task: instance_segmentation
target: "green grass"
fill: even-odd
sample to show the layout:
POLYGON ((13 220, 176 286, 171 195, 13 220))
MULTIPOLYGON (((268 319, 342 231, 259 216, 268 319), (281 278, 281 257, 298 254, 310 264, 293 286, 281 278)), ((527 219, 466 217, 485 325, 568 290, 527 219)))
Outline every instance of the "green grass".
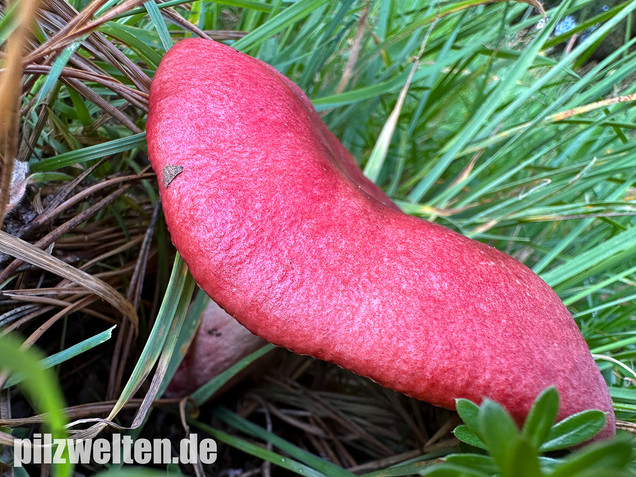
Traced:
MULTIPOLYGON (((635 119, 636 39, 632 37, 635 1, 612 2, 606 11, 595 10, 595 0, 566 0, 548 11, 544 29, 537 29, 541 15, 525 3, 466 1, 238 1, 108 2, 79 21, 77 30, 65 29, 70 19, 99 5, 83 1, 51 0, 34 27, 32 53, 25 56, 17 159, 29 162, 32 175, 26 195, 5 220, 6 230, 21 241, 0 235, 0 249, 33 265, 27 269, 14 266, 6 257, 0 266, 0 327, 18 331, 51 356, 70 407, 85 403, 80 381, 88 375, 82 357, 104 385, 96 390, 90 405, 120 399, 110 417, 120 425, 156 428, 157 414, 171 416, 177 406, 153 410, 151 399, 165 387, 181 355, 183 342, 192 332, 198 314, 184 315, 194 285, 179 263, 170 281, 173 251, 165 225, 157 215, 158 194, 144 151, 148 85, 163 54, 174 42, 202 31, 268 63, 298 83, 360 165, 406 212, 431 220, 498 248, 528 265, 553 287, 570 309, 609 384, 617 415, 624 428, 636 423, 636 337, 633 324, 636 313, 636 124, 635 119), (567 15, 585 15, 579 28, 554 37, 552 28, 567 15), (117 415, 136 393, 144 401, 134 417, 117 415), (90 341, 114 323, 118 325, 113 339, 90 341), (63 351, 80 342, 87 343, 79 356, 63 351), (32 251, 33 244, 55 256, 32 251), (352 49, 360 33, 359 50, 352 49)), ((306 475, 351 475, 351 468, 370 475, 408 475, 423 472, 453 450, 451 441, 437 449, 418 444, 413 428, 441 429, 444 415, 409 401, 401 415, 393 397, 373 385, 314 362, 308 374, 296 373, 296 385, 281 379, 232 393, 236 399, 255 394, 267 404, 308 414, 269 430, 262 414, 246 420, 236 410, 197 398, 201 418, 191 416, 191 425, 209 433, 254 465, 273 465, 306 475), (317 372, 350 384, 338 393, 304 388, 302 382, 317 372), (298 424, 317 426, 322 418, 337 423, 334 437, 315 439, 298 424), (321 448, 327 459, 319 458, 318 441, 333 448, 321 448)), ((17 30, 14 8, 0 18, 0 38, 4 40, 17 30)), ((16 435, 28 432, 30 423, 5 419, 16 435)), ((274 376, 299 364, 287 356, 274 376)), ((197 394, 206 397, 223 384, 219 380, 197 394)), ((1 395, 2 404, 29 400, 1 395)))

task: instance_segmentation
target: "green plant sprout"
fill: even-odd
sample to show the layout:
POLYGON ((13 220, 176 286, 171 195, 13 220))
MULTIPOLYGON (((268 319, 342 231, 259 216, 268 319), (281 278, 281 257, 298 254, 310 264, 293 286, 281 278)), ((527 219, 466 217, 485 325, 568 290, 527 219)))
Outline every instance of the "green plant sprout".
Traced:
POLYGON ((442 463, 428 468, 423 475, 435 477, 451 476, 458 477, 541 477, 545 476, 558 477, 616 477, 633 475, 627 468, 633 452, 629 439, 621 434, 615 438, 594 442, 560 458, 549 456, 554 452, 580 446, 595 436, 605 425, 606 417, 603 412, 596 410, 582 411, 555 423, 559 406, 559 396, 555 387, 549 387, 537 397, 521 430, 517 426, 509 413, 500 404, 485 398, 480 406, 466 399, 457 399, 457 410, 464 423, 454 430, 454 434, 460 441, 477 450, 448 455, 442 463))

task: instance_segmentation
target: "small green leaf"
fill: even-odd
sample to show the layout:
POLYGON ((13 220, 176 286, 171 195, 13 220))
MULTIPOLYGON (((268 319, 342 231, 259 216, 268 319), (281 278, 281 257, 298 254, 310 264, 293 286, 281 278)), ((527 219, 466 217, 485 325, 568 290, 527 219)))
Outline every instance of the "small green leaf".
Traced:
POLYGON ((563 463, 557 467, 551 475, 553 477, 568 477, 576 475, 579 476, 584 471, 595 471, 591 475, 599 475, 599 471, 606 471, 613 470, 614 474, 603 474, 606 475, 616 475, 616 470, 622 469, 631 461, 632 450, 630 442, 622 440, 614 440, 592 444, 573 454, 563 463))
POLYGON ((530 410, 523 427, 523 433, 537 449, 547 437, 555 421, 558 412, 559 402, 559 398, 558 393, 555 387, 549 387, 542 392, 536 400, 530 410))
POLYGON ((507 463, 511 458, 510 454, 512 447, 520 439, 520 433, 515 423, 509 413, 499 404, 489 399, 485 399, 480 408, 478 419, 480 435, 495 463, 502 469, 507 468, 507 463))
POLYGON ((483 472, 487 474, 495 474, 498 470, 491 457, 486 455, 468 453, 464 454, 453 454, 446 457, 444 462, 451 464, 466 467, 483 472))
POLYGON ((466 399, 456 399, 456 409, 460 417, 467 426, 475 432, 478 433, 479 424, 478 423, 479 406, 471 401, 466 399))
POLYGON ((486 450, 487 448, 483 442, 476 434, 471 428, 466 425, 459 425, 453 432, 456 438, 465 443, 474 447, 486 450))
POLYGON ((568 448, 582 443, 594 436, 604 427, 606 420, 605 414, 601 411, 597 410, 588 410, 570 416, 553 426, 548 435, 546 440, 541 446, 539 450, 542 452, 546 452, 568 448))
POLYGON ((484 473, 467 467, 451 464, 442 464, 431 467, 425 471, 422 475, 429 477, 487 477, 491 474, 484 473))
POLYGON ((509 446, 508 452, 506 454, 506 461, 500 473, 501 477, 541 477, 544 475, 540 468, 537 450, 535 446, 524 436, 509 446))

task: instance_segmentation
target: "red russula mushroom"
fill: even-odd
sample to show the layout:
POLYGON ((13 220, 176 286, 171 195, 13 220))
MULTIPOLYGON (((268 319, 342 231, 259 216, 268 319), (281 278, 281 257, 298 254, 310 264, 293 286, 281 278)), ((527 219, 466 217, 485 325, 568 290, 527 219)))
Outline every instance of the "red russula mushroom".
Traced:
POLYGON ((337 364, 405 394, 451 409, 460 397, 480 402, 485 396, 503 404, 520 423, 538 394, 548 386, 555 385, 561 396, 559 419, 586 409, 602 409, 608 417, 603 437, 615 433, 615 423, 609 391, 570 313, 550 287, 528 268, 499 251, 442 227, 400 212, 379 189, 363 177, 349 153, 328 130, 299 88, 267 64, 211 40, 192 39, 179 42, 166 54, 152 82, 147 130, 149 155, 157 176, 165 215, 173 241, 198 283, 212 298, 253 333, 277 345, 337 364))
POLYGON ((213 301, 211 299, 202 313, 201 322, 183 360, 175 373, 166 391, 166 397, 180 397, 188 395, 242 359, 266 344, 266 342, 251 333, 213 301))

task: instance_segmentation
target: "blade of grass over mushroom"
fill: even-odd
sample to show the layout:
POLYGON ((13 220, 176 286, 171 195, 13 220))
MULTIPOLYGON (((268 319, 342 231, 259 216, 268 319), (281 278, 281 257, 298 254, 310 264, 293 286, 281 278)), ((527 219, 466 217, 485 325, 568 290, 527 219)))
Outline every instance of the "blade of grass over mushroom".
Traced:
POLYGON ((162 395, 181 363, 194 336, 201 321, 202 314, 210 300, 209 298, 202 290, 198 289, 192 302, 189 307, 183 324, 179 333, 179 336, 175 345, 177 352, 173 353, 170 363, 166 371, 162 385, 158 391, 158 395, 162 395))
MULTIPOLYGON (((134 396, 151 372, 160 356, 167 350, 167 355, 172 353, 182 323, 194 289, 194 282, 183 260, 177 255, 174 262, 169 284, 164 297, 156 320, 134 369, 113 409, 107 419, 112 420, 129 400, 134 396), (165 345, 168 339, 173 349, 165 345)), ((151 395, 151 401, 156 396, 151 395)), ((162 374, 159 379, 164 379, 162 374)), ((158 391, 157 387, 154 394, 158 391)))
MULTIPOLYGON (((170 365, 183 326, 196 284, 186 267, 186 279, 175 310, 171 317, 171 321, 167 336, 165 343, 161 348, 161 354, 159 357, 156 370, 149 387, 131 426, 132 429, 139 429, 146 419, 155 399, 164 388, 167 383, 166 374, 170 365)), ((177 261, 181 262, 180 256, 177 261)))
MULTIPOLYGON (((112 336, 112 332, 115 327, 114 326, 96 335, 86 339, 61 351, 48 356, 40 361, 40 366, 45 369, 52 368, 89 350, 109 340, 112 336)), ((3 389, 16 385, 24 380, 24 376, 12 375, 7 381, 3 387, 3 389)))
POLYGON ((0 251, 16 258, 63 277, 90 290, 108 302, 125 316, 137 331, 139 325, 137 313, 128 300, 127 300, 109 284, 58 259, 31 244, 0 230, 0 251))

